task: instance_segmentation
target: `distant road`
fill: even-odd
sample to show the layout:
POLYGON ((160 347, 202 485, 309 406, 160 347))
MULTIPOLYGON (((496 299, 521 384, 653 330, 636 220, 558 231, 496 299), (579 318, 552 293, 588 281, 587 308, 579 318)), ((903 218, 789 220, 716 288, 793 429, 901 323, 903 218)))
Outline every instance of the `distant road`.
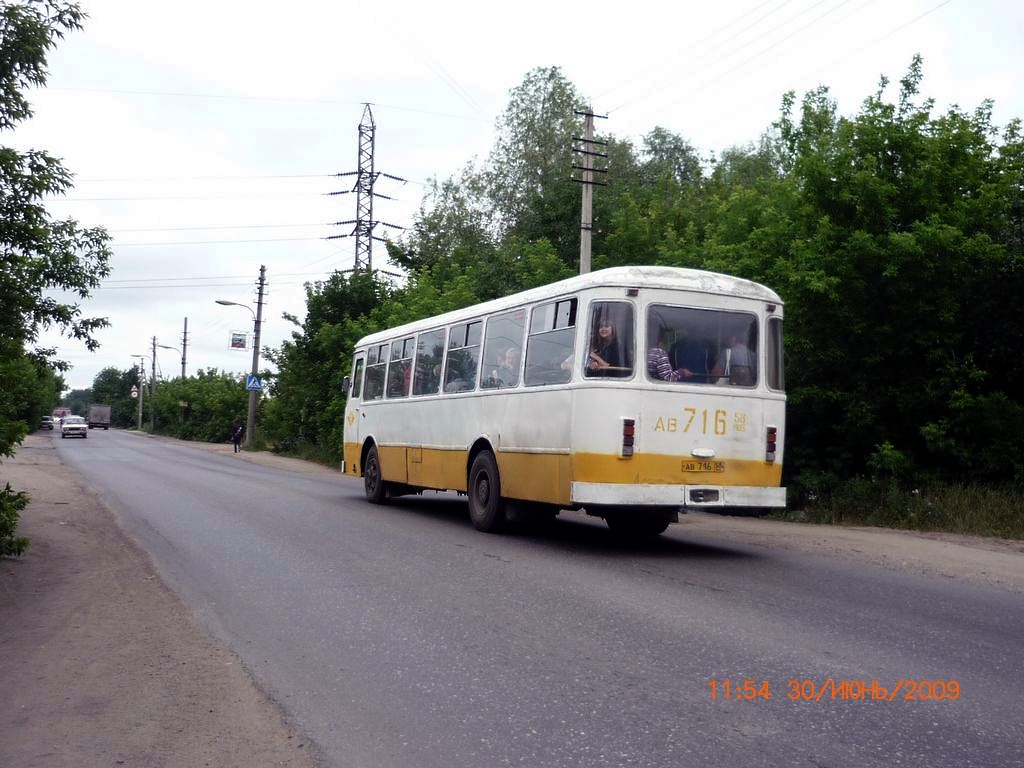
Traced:
POLYGON ((345 477, 289 472, 178 444, 114 430, 93 432, 88 441, 55 441, 63 460, 83 473, 210 631, 239 654, 253 676, 339 767, 480 768, 521 765, 527 768, 821 766, 1024 766, 1024 726, 1020 713, 1024 684, 1024 601, 1017 593, 946 578, 928 578, 787 549, 718 540, 694 525, 673 526, 659 539, 640 545, 619 545, 601 521, 570 513, 546 531, 490 536, 472 530, 464 503, 446 495, 397 499, 384 508, 364 502, 361 485, 345 477))

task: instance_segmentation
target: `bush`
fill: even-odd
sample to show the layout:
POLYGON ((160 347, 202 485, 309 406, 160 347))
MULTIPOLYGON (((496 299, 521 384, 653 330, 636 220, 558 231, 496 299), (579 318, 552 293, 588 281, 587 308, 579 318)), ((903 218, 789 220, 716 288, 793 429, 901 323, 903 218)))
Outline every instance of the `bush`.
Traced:
POLYGON ((20 512, 29 504, 29 496, 24 492, 15 492, 8 483, 0 494, 0 556, 19 556, 27 550, 29 545, 29 538, 14 536, 20 517, 20 512))

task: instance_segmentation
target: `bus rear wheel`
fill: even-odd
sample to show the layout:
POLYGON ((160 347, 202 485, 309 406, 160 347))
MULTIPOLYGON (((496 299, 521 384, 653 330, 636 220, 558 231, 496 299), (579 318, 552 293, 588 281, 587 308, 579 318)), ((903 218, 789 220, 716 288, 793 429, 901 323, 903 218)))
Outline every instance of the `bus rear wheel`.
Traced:
POLYGON ((376 446, 371 446, 367 454, 363 469, 364 490, 367 500, 375 504, 383 504, 387 497, 387 489, 382 477, 378 453, 376 446))
POLYGON ((483 451, 473 459, 468 480, 468 498, 471 521, 475 529, 482 532, 493 533, 499 532, 504 528, 506 520, 504 501, 501 497, 500 479, 497 465, 493 452, 483 451))

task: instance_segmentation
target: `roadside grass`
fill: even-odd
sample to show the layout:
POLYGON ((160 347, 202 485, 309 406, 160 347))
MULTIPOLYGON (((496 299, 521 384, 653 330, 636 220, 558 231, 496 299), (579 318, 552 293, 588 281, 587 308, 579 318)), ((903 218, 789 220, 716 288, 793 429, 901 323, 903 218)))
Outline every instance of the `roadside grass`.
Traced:
POLYGON ((895 483, 865 479, 852 479, 840 483, 822 492, 809 491, 801 494, 801 503, 772 517, 777 519, 829 524, 875 526, 910 530, 931 531, 1024 540, 1024 487, 1018 485, 996 486, 952 484, 933 484, 926 487, 909 489, 898 488, 895 483))

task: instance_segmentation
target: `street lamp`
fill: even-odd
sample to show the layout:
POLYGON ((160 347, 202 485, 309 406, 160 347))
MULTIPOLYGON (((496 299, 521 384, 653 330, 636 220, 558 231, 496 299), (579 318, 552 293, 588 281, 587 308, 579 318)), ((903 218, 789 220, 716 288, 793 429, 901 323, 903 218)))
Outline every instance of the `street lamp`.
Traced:
MULTIPOLYGON (((258 311, 254 311, 250 305, 217 298, 216 303, 225 306, 239 306, 248 309, 253 316, 254 322, 254 335, 252 365, 251 373, 254 377, 258 376, 259 354, 262 303, 258 304, 258 311)), ((254 447, 256 410, 258 393, 256 389, 250 389, 249 394, 246 435, 246 448, 252 450, 254 447)))
POLYGON ((171 346, 166 345, 156 344, 155 347, 176 351, 181 359, 182 372, 181 375, 184 380, 185 377, 185 361, 184 356, 178 348, 171 346))

